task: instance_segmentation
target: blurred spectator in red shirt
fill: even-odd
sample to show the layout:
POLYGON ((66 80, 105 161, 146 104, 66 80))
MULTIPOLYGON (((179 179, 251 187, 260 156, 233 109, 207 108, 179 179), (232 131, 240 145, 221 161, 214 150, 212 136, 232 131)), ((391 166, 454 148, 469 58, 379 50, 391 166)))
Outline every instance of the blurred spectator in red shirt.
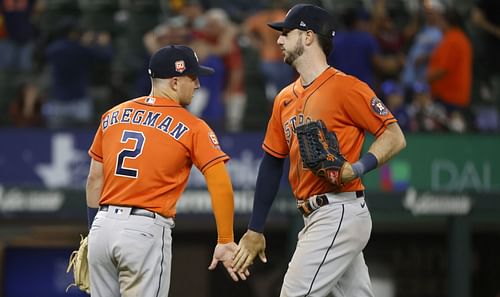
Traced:
POLYGON ((226 72, 225 78, 224 95, 224 101, 226 109, 226 128, 230 131, 236 132, 241 130, 242 122, 246 100, 244 84, 244 79, 243 58, 241 49, 238 44, 239 28, 229 20, 227 13, 223 9, 209 9, 205 14, 206 23, 203 32, 211 47, 211 52, 216 55, 220 56, 223 60, 226 72))
POLYGON ((6 28, 5 27, 5 23, 4 19, 3 14, 0 14, 0 40, 6 38, 7 36, 6 28))
POLYGON ((391 79, 398 79, 400 72, 404 66, 405 60, 404 48, 407 40, 405 34, 411 34, 403 30, 407 28, 400 28, 395 22, 395 11, 387 8, 386 0, 375 0, 373 14, 374 34, 380 46, 381 54, 384 58, 386 67, 380 69, 379 74, 382 80, 391 79))
POLYGON ((44 121, 41 112, 41 108, 43 101, 43 99, 38 86, 32 82, 27 82, 22 84, 18 87, 16 95, 14 99, 10 104, 9 109, 9 114, 12 124, 18 127, 40 127, 44 125, 44 121))
POLYGON ((450 129, 456 132, 466 132, 471 111, 468 109, 470 102, 472 78, 472 48, 470 40, 459 26, 460 19, 457 13, 448 8, 445 14, 437 12, 433 14, 437 25, 443 32, 443 38, 430 57, 427 79, 431 87, 431 92, 434 98, 443 103, 449 112, 449 119, 451 124, 450 129))
POLYGON ((277 92, 292 82, 294 76, 294 72, 291 67, 284 63, 281 50, 277 44, 277 40, 279 36, 279 32, 275 30, 270 29, 267 24, 273 22, 282 21, 285 17, 287 13, 283 5, 276 3, 272 7, 260 11, 247 18, 243 24, 244 33, 249 39, 253 47, 259 50, 260 54, 260 69, 265 79, 266 87, 265 85, 266 96, 269 101, 273 101, 277 92))
POLYGON ((431 55, 427 77, 433 95, 446 104, 458 108, 463 108, 468 106, 470 102, 470 97, 472 70, 472 50, 470 41, 463 31, 458 25, 456 18, 458 17, 455 12, 450 11, 445 14, 436 11, 434 15, 437 24, 444 34, 442 40, 431 55))

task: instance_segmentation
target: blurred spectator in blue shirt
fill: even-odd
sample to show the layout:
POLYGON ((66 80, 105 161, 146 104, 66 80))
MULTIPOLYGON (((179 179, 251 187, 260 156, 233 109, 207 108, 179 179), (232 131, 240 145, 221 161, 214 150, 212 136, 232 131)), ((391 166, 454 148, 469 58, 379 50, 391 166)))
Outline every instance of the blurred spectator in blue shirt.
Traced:
POLYGON ((368 32, 367 25, 370 17, 366 11, 353 9, 349 9, 343 14, 342 19, 346 30, 337 31, 333 39, 334 50, 328 58, 329 64, 338 69, 348 74, 355 76, 374 88, 375 64, 375 60, 380 53, 380 49, 376 40, 372 34, 368 32))
POLYGON ((199 59, 201 64, 205 65, 214 69, 215 73, 209 76, 199 76, 200 87, 195 93, 192 102, 189 107, 189 110, 203 119, 217 132, 225 129, 225 107, 223 98, 223 94, 225 79, 225 68, 223 60, 212 52, 209 44, 205 40, 199 39, 191 43, 190 45, 196 53, 199 59))
POLYGON ((407 111, 407 107, 405 104, 404 89, 401 84, 393 80, 389 80, 382 83, 381 88, 383 96, 383 100, 387 107, 392 113, 398 121, 399 125, 403 131, 408 131, 410 126, 410 119, 407 111))
POLYGON ((47 102, 43 108, 43 112, 49 127, 54 128, 63 128, 69 126, 77 126, 89 124, 93 119, 93 102, 88 92, 89 84, 89 73, 91 64, 97 62, 108 62, 112 56, 112 52, 110 44, 110 35, 106 33, 100 33, 88 32, 82 33, 75 21, 67 19, 61 22, 60 26, 59 37, 49 44, 46 50, 47 64, 51 71, 50 84, 50 94, 47 102))
POLYGON ((489 106, 478 106, 475 113, 475 126, 479 131, 484 132, 496 132, 500 131, 500 115, 497 109, 493 107, 489 106))
POLYGON ((346 29, 338 31, 333 39, 333 45, 334 49, 332 53, 328 58, 328 63, 334 67, 348 74, 355 76, 369 85, 373 88, 376 88, 376 77, 377 73, 394 73, 399 67, 399 63, 391 57, 387 57, 382 54, 379 44, 374 35, 370 32, 371 20, 371 16, 363 9, 348 8, 342 16, 342 20, 346 29))
POLYGON ((426 77, 428 61, 431 54, 434 49, 441 40, 443 35, 440 29, 432 21, 432 19, 427 16, 434 11, 444 11, 444 6, 436 1, 424 1, 422 7, 425 20, 424 24, 414 39, 413 43, 411 45, 407 56, 402 74, 401 80, 405 87, 405 88, 412 89, 414 81, 424 81, 426 77))
POLYGON ((36 30, 31 21, 35 0, 17 1, 12 1, 0 0, 0 13, 3 17, 4 26, 7 33, 7 38, 0 40, 0 70, 11 70, 28 72, 32 71, 33 51, 36 30))

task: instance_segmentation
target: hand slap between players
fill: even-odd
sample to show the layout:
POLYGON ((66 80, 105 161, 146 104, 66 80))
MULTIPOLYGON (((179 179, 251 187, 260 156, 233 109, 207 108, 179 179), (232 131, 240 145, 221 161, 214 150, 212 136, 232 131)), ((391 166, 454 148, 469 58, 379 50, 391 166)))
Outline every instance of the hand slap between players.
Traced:
POLYGON ((211 270, 215 269, 219 261, 223 264, 231 278, 235 281, 238 281, 240 277, 243 281, 250 275, 248 269, 241 269, 239 272, 232 268, 232 260, 235 253, 238 247, 235 242, 231 242, 226 244, 217 244, 214 250, 212 261, 208 269, 211 270))
POLYGON ((258 254, 260 259, 263 263, 267 263, 267 259, 265 253, 266 242, 263 234, 250 230, 248 230, 239 241, 238 249, 232 263, 233 270, 239 273, 248 271, 248 267, 252 264, 254 259, 258 254))

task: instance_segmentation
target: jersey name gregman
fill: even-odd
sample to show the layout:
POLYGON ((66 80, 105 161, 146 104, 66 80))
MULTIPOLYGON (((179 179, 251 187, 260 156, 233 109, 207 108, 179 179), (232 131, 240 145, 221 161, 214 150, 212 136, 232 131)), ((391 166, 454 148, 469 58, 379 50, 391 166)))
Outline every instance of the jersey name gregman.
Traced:
POLYGON ((106 176, 100 203, 104 205, 139 205, 143 208, 154 211, 166 217, 171 217, 175 215, 175 205, 186 185, 192 165, 196 166, 202 173, 220 160, 227 161, 229 158, 221 149, 215 134, 204 121, 196 117, 173 100, 156 97, 146 96, 125 102, 115 107, 104 114, 89 153, 92 158, 104 164, 106 176), (146 164, 156 164, 150 167, 146 164))
POLYGON ((165 115, 160 112, 148 111, 144 109, 126 108, 115 110, 105 116, 102 120, 101 125, 104 132, 109 127, 118 124, 125 124, 140 125, 155 128, 176 139, 177 140, 189 130, 189 127, 169 115, 165 115), (172 122, 178 123, 172 126, 172 122))

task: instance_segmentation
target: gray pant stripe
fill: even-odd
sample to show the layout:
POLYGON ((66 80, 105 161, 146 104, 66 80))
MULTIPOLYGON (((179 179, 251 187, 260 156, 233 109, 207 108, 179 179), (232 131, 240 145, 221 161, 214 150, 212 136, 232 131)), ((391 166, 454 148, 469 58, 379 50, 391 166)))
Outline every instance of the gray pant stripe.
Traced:
POLYGON ((312 289, 314 282, 318 274, 321 267, 326 259, 327 256, 334 243, 337 236, 341 227, 344 216, 344 204, 342 204, 342 213, 340 221, 337 229, 333 238, 332 242, 326 252, 321 263, 318 268, 314 276, 309 289, 305 296, 303 297, 307 297, 310 293, 312 289))
POLYGON ((161 285, 163 270, 164 252, 164 243, 165 239, 164 235, 165 231, 165 227, 163 225, 162 230, 162 238, 161 255, 160 268, 159 281, 158 290, 156 296, 157 297, 159 296, 161 285))

